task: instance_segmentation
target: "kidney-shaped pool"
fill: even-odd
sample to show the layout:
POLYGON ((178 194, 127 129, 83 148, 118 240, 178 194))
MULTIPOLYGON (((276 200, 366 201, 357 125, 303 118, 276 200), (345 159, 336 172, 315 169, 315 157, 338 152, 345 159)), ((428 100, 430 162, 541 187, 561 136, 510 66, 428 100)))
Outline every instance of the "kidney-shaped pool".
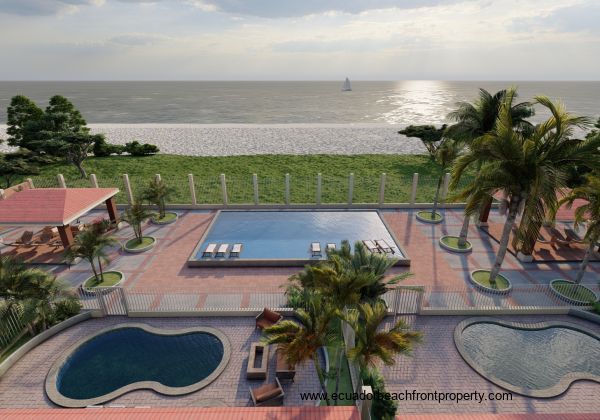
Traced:
POLYGON ((46 380, 46 392, 49 398, 58 405, 69 407, 82 407, 106 402, 123 394, 138 389, 150 389, 166 395, 181 395, 199 390, 214 380, 225 368, 230 356, 230 344, 225 335, 216 329, 200 327, 181 330, 169 330, 153 328, 145 324, 128 323, 105 329, 81 340, 68 349, 55 363, 50 370, 46 380))
POLYGON ((592 331, 579 325, 565 322, 548 322, 533 324, 525 324, 501 321, 493 318, 471 318, 460 323, 455 329, 454 338, 457 349, 465 361, 481 375, 490 381, 510 391, 527 396, 545 398, 559 395, 567 390, 571 383, 577 380, 589 380, 600 382, 600 337, 592 331))

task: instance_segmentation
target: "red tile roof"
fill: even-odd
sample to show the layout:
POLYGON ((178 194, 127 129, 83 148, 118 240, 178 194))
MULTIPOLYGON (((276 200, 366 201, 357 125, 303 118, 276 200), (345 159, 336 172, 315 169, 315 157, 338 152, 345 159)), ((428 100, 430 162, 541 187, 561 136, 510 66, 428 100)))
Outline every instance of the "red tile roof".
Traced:
POLYGON ((0 410, 0 418, 15 420, 35 420, 39 419, 50 420, 92 420, 99 419, 122 420, 188 420, 192 419, 213 420, 253 420, 276 419, 313 420, 360 420, 357 407, 228 407, 194 408, 109 408, 61 409, 14 409, 0 410))
POLYGON ((16 193, 5 199, 0 201, 0 224, 11 225, 64 225, 70 223, 113 196, 120 191, 116 188, 41 188, 37 189, 27 189, 16 193))

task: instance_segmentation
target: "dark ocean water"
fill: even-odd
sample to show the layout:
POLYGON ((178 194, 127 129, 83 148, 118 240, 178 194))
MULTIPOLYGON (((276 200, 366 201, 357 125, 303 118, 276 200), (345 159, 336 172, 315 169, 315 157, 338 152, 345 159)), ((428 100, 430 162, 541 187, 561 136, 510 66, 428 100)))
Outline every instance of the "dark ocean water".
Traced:
MULTIPOLYGON (((462 82, 428 81, 369 82, 352 81, 352 92, 341 92, 342 82, 128 82, 0 82, 0 123, 6 122, 6 109, 12 96, 23 93, 45 107, 50 96, 60 94, 69 98, 81 111, 89 123, 238 123, 275 124, 298 123, 379 123, 407 124, 441 123, 446 121, 446 115, 458 101, 475 99, 479 86, 493 92, 513 85, 518 86, 521 100, 530 100, 536 95, 544 95, 563 101, 571 113, 597 118, 600 114, 600 82, 462 82)), ((534 119, 539 122, 546 114, 540 112, 534 119)))

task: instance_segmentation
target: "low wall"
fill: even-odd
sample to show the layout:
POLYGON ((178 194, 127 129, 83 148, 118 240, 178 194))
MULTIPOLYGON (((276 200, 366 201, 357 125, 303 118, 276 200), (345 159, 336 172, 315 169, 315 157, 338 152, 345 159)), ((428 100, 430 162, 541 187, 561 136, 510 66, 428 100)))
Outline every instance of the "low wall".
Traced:
POLYGON ((579 309, 570 309, 569 314, 569 315, 582 319, 599 324, 600 324, 600 315, 587 311, 579 309))
POLYGON ((442 315, 457 316, 463 316, 467 315, 474 316, 511 315, 570 315, 571 309, 567 306, 563 307, 540 307, 530 308, 524 307, 502 308, 459 308, 455 309, 449 308, 421 308, 418 315, 427 316, 438 316, 442 315))
MULTIPOLYGON (((181 311, 141 311, 129 310, 127 316, 132 318, 143 317, 151 318, 170 317, 257 317, 262 310, 252 309, 224 309, 207 310, 181 311)), ((278 312, 285 316, 294 316, 295 311, 290 308, 276 308, 277 312, 278 312)))
POLYGON ((93 316, 92 312, 83 312, 60 323, 52 327, 33 337, 9 356, 6 360, 0 364, 0 378, 20 359, 31 350, 53 336, 76 324, 89 319, 93 316))

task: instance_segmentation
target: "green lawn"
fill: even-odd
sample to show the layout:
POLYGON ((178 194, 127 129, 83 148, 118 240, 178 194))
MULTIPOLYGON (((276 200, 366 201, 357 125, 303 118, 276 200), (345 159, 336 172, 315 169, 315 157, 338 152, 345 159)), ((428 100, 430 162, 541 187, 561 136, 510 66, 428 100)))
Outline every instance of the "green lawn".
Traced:
POLYGON ((177 218, 177 214, 173 212, 165 212, 165 216, 162 218, 160 218, 158 213, 154 214, 156 215, 152 217, 152 220, 158 223, 167 223, 173 221, 177 218))
POLYGON ((445 236, 441 238, 441 239, 444 244, 452 248, 463 250, 469 249, 471 245, 469 241, 468 241, 463 245, 459 245, 459 239, 461 239, 457 236, 445 236))
MULTIPOLYGON (((329 361, 330 376, 327 382, 327 390, 329 394, 335 393, 338 356, 338 351, 336 346, 328 346, 327 350, 329 361)), ((348 361, 345 354, 341 353, 342 361, 341 371, 340 373, 339 388, 338 392, 349 395, 353 393, 352 383, 349 370, 348 361)), ((344 406, 350 406, 354 405, 354 401, 350 400, 339 400, 337 405, 344 406)), ((326 405, 325 401, 321 401, 321 407, 326 405)), ((334 405, 334 401, 331 401, 331 405, 334 405)))
MULTIPOLYGON (((265 155, 249 156, 203 157, 166 155, 157 155, 144 157, 116 156, 100 158, 90 158, 83 163, 88 173, 96 174, 100 187, 118 187, 122 191, 117 198, 120 203, 126 203, 122 174, 129 174, 134 194, 142 189, 155 174, 160 173, 162 178, 173 190, 170 203, 189 203, 191 199, 187 178, 188 173, 194 174, 198 203, 221 203, 222 197, 219 176, 223 172, 227 178, 227 189, 230 203, 249 203, 253 202, 252 173, 258 174, 259 198, 262 203, 283 203, 285 194, 284 181, 285 174, 289 172, 291 179, 290 198, 292 203, 308 203, 315 202, 317 186, 316 175, 322 172, 322 203, 342 203, 348 200, 348 175, 353 172, 355 177, 353 200, 357 203, 377 202, 381 172, 386 174, 386 202, 407 202, 410 196, 413 172, 420 173, 417 201, 423 202, 432 200, 437 182, 437 166, 424 155, 265 155)), ((74 165, 54 164, 42 167, 40 175, 33 177, 36 187, 57 187, 56 174, 63 173, 68 187, 89 186, 89 181, 80 179, 74 165)))
POLYGON ((129 249, 137 249, 144 248, 154 243, 155 239, 152 237, 146 236, 141 237, 141 241, 136 238, 131 239, 126 242, 125 247, 129 249))
POLYGON ((509 281, 503 276, 499 274, 496 278, 494 284, 490 283, 490 277, 489 279, 490 271, 478 271, 473 274, 473 279, 478 283, 486 287, 493 289, 500 290, 507 289, 510 285, 509 281))
POLYGON ((101 287, 108 287, 113 286, 119 282, 122 278, 122 275, 120 273, 112 271, 108 271, 103 273, 103 280, 99 283, 95 283, 95 280, 93 276, 87 280, 84 284, 84 288, 101 287))

